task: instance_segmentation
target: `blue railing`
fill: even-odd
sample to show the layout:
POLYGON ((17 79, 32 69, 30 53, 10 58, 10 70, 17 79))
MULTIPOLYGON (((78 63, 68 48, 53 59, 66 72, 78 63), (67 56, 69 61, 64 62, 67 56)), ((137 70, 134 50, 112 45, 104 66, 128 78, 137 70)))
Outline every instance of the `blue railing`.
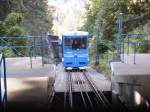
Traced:
POLYGON ((127 48, 128 46, 127 50, 127 54, 129 54, 129 46, 133 46, 133 53, 134 57, 132 58, 134 58, 134 62, 132 63, 136 64, 136 58, 137 48, 138 50, 137 46, 150 45, 150 32, 136 33, 128 33, 124 34, 123 29, 124 31, 124 20, 123 16, 124 17, 122 13, 119 13, 118 18, 117 25, 118 23, 118 30, 117 39, 115 40, 117 40, 116 44, 117 42, 116 46, 117 50, 117 55, 122 62, 124 62, 125 46, 126 43, 128 45, 127 48), (136 37, 140 37, 141 39, 137 41, 136 42, 136 37), (147 39, 143 40, 142 37, 147 37, 147 39), (131 39, 132 36, 132 41, 131 39))
POLYGON ((0 101, 2 106, 2 110, 5 112, 7 112, 7 87, 6 72, 6 67, 5 58, 4 54, 0 54, 0 97, 1 101, 0 101))
POLYGON ((50 59, 44 59, 48 57, 45 56, 51 56, 50 51, 52 51, 50 46, 53 41, 49 43, 47 37, 48 37, 47 35, 43 36, 30 36, 26 35, 28 36, 23 36, 9 37, 5 36, 7 37, 0 37, 0 51, 4 51, 4 53, 6 49, 10 49, 16 52, 15 55, 21 57, 19 56, 24 57, 28 57, 29 55, 30 59, 30 66, 32 69, 32 57, 41 56, 42 58, 42 65, 43 67, 46 62, 44 62, 50 59), (26 45, 18 45, 14 43, 14 44, 9 42, 10 40, 11 39, 15 39, 16 41, 20 40, 25 39, 26 43, 27 41, 26 45), (28 50, 28 54, 24 53, 24 49, 28 50), (48 48, 49 50, 49 52, 45 52, 48 48))

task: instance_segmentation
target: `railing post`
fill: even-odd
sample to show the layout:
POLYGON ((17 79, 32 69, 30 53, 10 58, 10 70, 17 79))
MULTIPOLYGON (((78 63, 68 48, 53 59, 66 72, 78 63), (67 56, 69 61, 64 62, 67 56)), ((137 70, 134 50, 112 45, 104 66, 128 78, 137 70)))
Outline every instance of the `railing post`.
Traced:
POLYGON ((129 46, 129 36, 127 34, 128 38, 127 36, 128 40, 128 49, 127 53, 129 56, 129 49, 130 51, 129 46))
POLYGON ((123 46, 122 51, 123 49, 122 57, 123 55, 122 60, 123 64, 124 62, 124 37, 123 39, 123 46))
POLYGON ((122 47, 121 49, 122 45, 121 42, 122 44, 122 39, 123 25, 123 16, 122 15, 124 14, 120 13, 120 12, 119 10, 118 19, 118 28, 117 41, 117 58, 121 59, 121 55, 120 57, 121 53, 122 47))
POLYGON ((0 63, 2 67, 1 69, 3 70, 0 70, 4 73, 1 73, 0 78, 0 83, 1 95, 2 109, 4 112, 7 112, 8 111, 7 102, 7 81, 6 77, 7 79, 6 74, 6 63, 4 54, 1 55, 1 59, 0 63))
POLYGON ((42 61, 42 65, 44 68, 44 62, 43 55, 44 57, 43 52, 43 47, 44 49, 43 44, 43 36, 41 36, 41 51, 42 61))
POLYGON ((4 107, 4 112, 7 112, 8 111, 7 102, 7 82, 6 77, 7 79, 6 74, 6 63, 4 53, 2 56, 4 63, 3 61, 4 71, 4 81, 5 93, 4 98, 5 96, 4 107))
POLYGON ((136 54, 136 42, 134 45, 134 64, 136 64, 135 60, 136 61, 135 59, 136 57, 135 58, 136 54))
POLYGON ((32 70, 32 47, 30 47, 29 55, 30 59, 30 66, 32 70))

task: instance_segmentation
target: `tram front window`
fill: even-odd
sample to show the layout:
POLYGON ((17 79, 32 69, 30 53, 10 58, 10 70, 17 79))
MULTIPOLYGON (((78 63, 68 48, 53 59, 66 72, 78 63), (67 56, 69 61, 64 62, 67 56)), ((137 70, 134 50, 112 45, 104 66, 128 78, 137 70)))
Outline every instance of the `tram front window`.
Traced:
POLYGON ((77 50, 86 49, 87 38, 65 38, 65 48, 68 49, 77 50))

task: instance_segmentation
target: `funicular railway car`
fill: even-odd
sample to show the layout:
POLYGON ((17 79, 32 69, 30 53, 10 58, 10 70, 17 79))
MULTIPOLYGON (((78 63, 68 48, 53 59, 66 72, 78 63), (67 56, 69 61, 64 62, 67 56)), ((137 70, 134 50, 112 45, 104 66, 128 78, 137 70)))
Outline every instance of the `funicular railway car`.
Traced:
POLYGON ((86 69, 87 66, 89 62, 88 51, 88 40, 89 34, 88 32, 78 31, 74 31, 70 32, 67 32, 62 34, 62 55, 63 53, 62 60, 63 66, 64 66, 66 70, 79 69, 86 69))

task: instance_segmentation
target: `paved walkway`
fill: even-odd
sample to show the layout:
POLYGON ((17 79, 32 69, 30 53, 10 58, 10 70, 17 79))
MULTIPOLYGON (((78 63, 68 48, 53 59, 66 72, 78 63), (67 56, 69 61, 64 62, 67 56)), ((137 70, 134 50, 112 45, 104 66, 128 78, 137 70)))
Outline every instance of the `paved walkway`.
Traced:
POLYGON ((32 58, 32 70, 31 67, 30 58, 28 57, 22 57, 18 58, 6 58, 7 73, 7 77, 40 77, 51 76, 52 73, 53 75, 54 66, 51 64, 45 64, 43 68, 42 65, 42 58, 40 57, 32 58))

